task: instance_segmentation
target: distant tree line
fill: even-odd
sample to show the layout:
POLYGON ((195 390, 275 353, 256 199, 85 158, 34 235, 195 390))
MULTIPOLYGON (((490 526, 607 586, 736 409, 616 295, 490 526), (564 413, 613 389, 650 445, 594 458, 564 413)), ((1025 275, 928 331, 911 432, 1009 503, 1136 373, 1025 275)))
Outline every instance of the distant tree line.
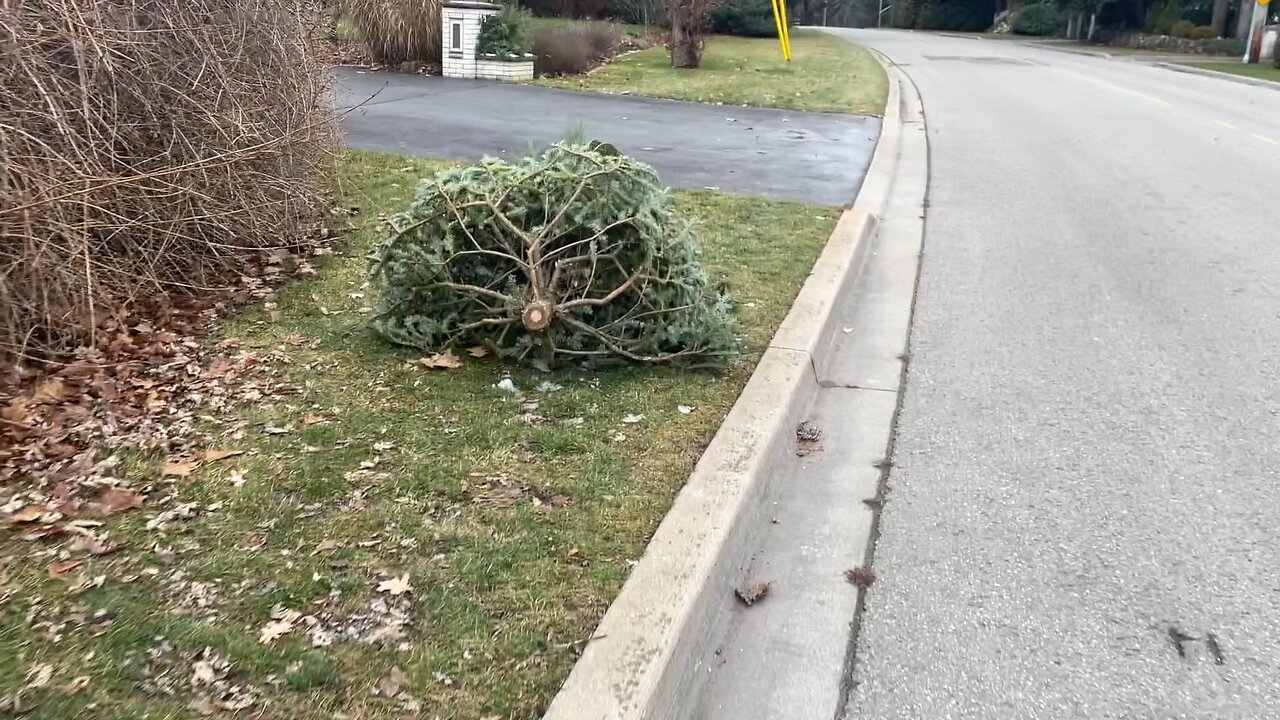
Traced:
MULTIPOLYGON (((1254 0, 1032 0, 882 0, 791 0, 787 0, 788 13, 794 24, 860 27, 877 27, 877 17, 883 8, 883 25, 900 28, 958 31, 983 31, 992 27, 997 16, 1036 5, 1039 18, 1057 22, 1056 31, 1067 31, 1070 18, 1076 18, 1074 35, 1083 35, 1082 27, 1100 30, 1132 30, 1171 34, 1173 26, 1203 28, 1201 35, 1209 37, 1241 37, 1247 34, 1254 0)), ((518 0, 537 15, 580 18, 608 19, 628 23, 669 26, 664 0, 518 0)), ((721 0, 712 12, 710 29, 714 32, 749 35, 772 35, 774 31, 769 0, 721 0)))
MULTIPOLYGON (((893 27, 937 30, 980 31, 992 27, 994 19, 1004 13, 1021 13, 1030 7, 1035 7, 1034 15, 1038 21, 1049 20, 1061 32, 1071 26, 1070 18, 1084 18, 1088 28, 1103 30, 1130 30, 1191 36, 1191 28, 1202 28, 1197 37, 1242 37, 1247 34, 1255 0, 1038 0, 1032 3, 1021 0, 894 0, 887 24, 893 27)), ((1072 35, 1084 35, 1084 31, 1072 30, 1072 35)), ((1076 28, 1085 25, 1077 21, 1076 28)))
MULTIPOLYGON (((664 0, 519 0, 520 4, 540 16, 614 20, 619 22, 669 27, 668 12, 664 0)), ((880 0, 786 0, 789 18, 793 24, 857 27, 875 26, 880 0)), ((718 33, 753 36, 771 36, 776 33, 769 0, 720 0, 711 12, 710 31, 718 33)), ((990 24, 993 15, 989 11, 982 29, 990 24)), ((890 15, 885 12, 886 25, 890 15)), ((885 0, 885 8, 892 3, 885 0)))

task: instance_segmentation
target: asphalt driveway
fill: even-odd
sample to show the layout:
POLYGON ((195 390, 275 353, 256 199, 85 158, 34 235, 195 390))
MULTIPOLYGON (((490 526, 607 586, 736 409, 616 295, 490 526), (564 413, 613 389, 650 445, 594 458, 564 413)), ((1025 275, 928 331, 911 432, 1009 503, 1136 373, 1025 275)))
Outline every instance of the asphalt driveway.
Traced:
POLYGON ((670 186, 837 205, 852 203, 865 173, 879 132, 879 119, 853 115, 711 105, 628 96, 582 93, 527 86, 368 71, 350 67, 336 69, 336 95, 348 144, 355 148, 470 161, 486 156, 517 156, 581 128, 592 138, 610 142, 624 152, 653 165, 670 186))

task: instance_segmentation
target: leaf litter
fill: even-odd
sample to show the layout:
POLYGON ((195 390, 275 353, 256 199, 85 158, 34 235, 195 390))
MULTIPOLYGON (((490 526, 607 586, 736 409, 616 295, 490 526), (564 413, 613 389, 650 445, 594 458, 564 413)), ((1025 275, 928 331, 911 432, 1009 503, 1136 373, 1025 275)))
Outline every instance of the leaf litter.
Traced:
MULTIPOLYGON (((101 329, 103 340, 96 348, 80 348, 66 363, 35 379, 0 378, 0 397, 0 528, 19 529, 18 539, 25 542, 70 540, 83 545, 76 551, 97 555, 120 548, 106 539, 96 520, 152 505, 173 502, 177 494, 163 490, 166 484, 186 482, 205 464, 237 457, 242 451, 210 447, 209 426, 236 408, 291 392, 278 365, 288 360, 281 352, 246 350, 235 337, 207 347, 200 340, 218 314, 215 308, 173 310, 166 316, 143 321, 127 317, 110 319, 101 329), (127 476, 122 458, 129 453, 166 458, 153 479, 127 476)), ((246 276, 233 302, 244 302, 268 296, 272 289, 260 279, 246 276)), ((162 525, 175 517, 171 514, 153 526, 162 525)))
POLYGON ((259 630, 259 642, 263 644, 269 644, 292 631, 296 622, 303 616, 299 611, 278 607, 273 610, 270 621, 259 630))
POLYGON ((752 582, 749 580, 735 590, 735 594, 739 601, 749 607, 767 596, 771 587, 771 582, 752 582))
POLYGON ((445 351, 421 358, 418 362, 424 367, 431 369, 456 369, 462 367, 463 364, 461 359, 453 353, 452 349, 446 349, 445 351))

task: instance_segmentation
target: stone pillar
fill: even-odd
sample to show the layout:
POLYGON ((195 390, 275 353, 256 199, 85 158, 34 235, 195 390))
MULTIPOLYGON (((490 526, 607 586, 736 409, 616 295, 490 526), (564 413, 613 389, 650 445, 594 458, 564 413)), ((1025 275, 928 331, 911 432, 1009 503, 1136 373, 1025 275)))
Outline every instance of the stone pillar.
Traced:
POLYGON ((441 9, 443 41, 442 48, 442 74, 447 77, 476 78, 476 45, 480 26, 484 18, 500 11, 500 5, 474 0, 452 0, 443 4, 441 9))

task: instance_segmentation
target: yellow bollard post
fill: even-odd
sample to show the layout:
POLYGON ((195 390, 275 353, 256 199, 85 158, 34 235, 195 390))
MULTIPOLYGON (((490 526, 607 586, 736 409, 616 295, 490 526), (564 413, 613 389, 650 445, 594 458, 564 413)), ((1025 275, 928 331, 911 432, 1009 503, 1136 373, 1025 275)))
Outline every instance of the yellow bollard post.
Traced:
POLYGON ((791 61, 792 54, 789 33, 789 22, 787 17, 786 4, 786 0, 776 0, 780 11, 781 19, 781 25, 783 33, 783 41, 785 48, 784 52, 787 63, 791 61))
POLYGON ((782 18, 778 3, 782 0, 770 0, 772 11, 781 51, 784 59, 789 62, 789 51, 786 39, 785 27, 782 22, 782 18))

